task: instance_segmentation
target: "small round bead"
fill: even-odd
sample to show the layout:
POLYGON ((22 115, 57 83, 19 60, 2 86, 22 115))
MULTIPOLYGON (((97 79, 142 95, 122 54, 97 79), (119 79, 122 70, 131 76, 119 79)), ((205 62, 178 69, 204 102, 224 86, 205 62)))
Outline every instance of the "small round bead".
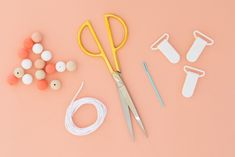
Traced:
POLYGON ((25 69, 27 70, 31 68, 32 66, 32 61, 29 59, 23 59, 21 63, 21 66, 25 69))
POLYGON ((34 67, 37 69, 43 69, 45 66, 45 62, 41 59, 37 59, 34 63, 34 67))
POLYGON ((51 89, 55 90, 59 90, 61 87, 61 82, 58 80, 52 80, 50 83, 50 85, 51 89))
POLYGON ((16 78, 20 78, 24 75, 24 71, 23 68, 19 67, 17 69, 16 67, 14 71, 14 75, 16 78))
POLYGON ((39 80, 45 79, 46 75, 46 73, 42 70, 37 70, 35 73, 35 77, 38 81, 39 80))
POLYGON ((45 90, 48 86, 48 82, 45 80, 41 80, 37 81, 37 88, 41 90, 45 90))
POLYGON ((8 76, 7 80, 8 84, 13 85, 17 84, 18 82, 18 78, 17 78, 12 74, 8 76))
POLYGON ((64 72, 66 68, 66 66, 64 62, 62 61, 58 61, 56 64, 56 71, 59 72, 64 72))
POLYGON ((42 53, 43 49, 43 48, 42 44, 38 43, 37 43, 33 45, 32 49, 33 53, 38 54, 42 53))
POLYGON ((76 62, 74 61, 68 61, 66 64, 66 69, 71 72, 76 70, 77 68, 76 62))
POLYGON ((41 42, 42 41, 42 37, 41 33, 37 32, 35 32, 31 35, 31 39, 36 43, 41 42))
POLYGON ((28 49, 24 48, 23 48, 18 52, 18 56, 22 59, 24 59, 28 57, 29 56, 29 52, 28 49))
POLYGON ((27 49, 31 49, 32 48, 34 43, 31 38, 26 38, 24 41, 24 47, 27 49))
POLYGON ((47 74, 51 74, 55 72, 56 71, 55 66, 53 63, 49 63, 45 66, 45 70, 47 74))
POLYGON ((22 80, 23 84, 28 85, 30 85, 32 83, 33 79, 31 75, 29 74, 25 74, 24 76, 23 74, 22 80))
POLYGON ((43 51, 41 55, 42 60, 46 61, 50 61, 52 58, 52 53, 50 51, 46 50, 47 51, 43 51))

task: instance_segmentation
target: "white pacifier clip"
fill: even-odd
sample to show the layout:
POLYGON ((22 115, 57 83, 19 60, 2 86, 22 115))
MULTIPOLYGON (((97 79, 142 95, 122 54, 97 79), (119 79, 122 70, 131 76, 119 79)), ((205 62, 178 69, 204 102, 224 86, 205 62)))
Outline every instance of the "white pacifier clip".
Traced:
POLYGON ((77 100, 75 100, 77 96, 80 92, 83 86, 83 82, 82 84, 78 91, 72 100, 69 106, 68 106, 65 118, 65 126, 68 131, 72 134, 78 136, 82 136, 87 135, 93 132, 98 129, 103 122, 106 116, 107 111, 105 105, 101 102, 98 100, 94 98, 88 97, 81 98, 77 100), (96 122, 89 126, 84 128, 79 128, 73 121, 73 115, 81 106, 89 104, 94 105, 97 111, 97 118, 96 122))
POLYGON ((168 42, 169 36, 169 34, 165 33, 160 37, 160 38, 151 45, 151 49, 153 50, 157 50, 159 49, 163 54, 171 63, 175 64, 179 62, 180 61, 180 57, 178 53, 172 45, 168 42))
POLYGON ((195 90, 196 85, 198 80, 198 78, 203 77, 205 75, 205 71, 189 66, 184 66, 184 71, 186 72, 186 76, 183 87, 182 91, 182 95, 185 97, 189 97, 188 98, 192 96, 195 90))
POLYGON ((205 48, 208 45, 212 45, 214 44, 214 40, 210 38, 204 34, 200 32, 197 30, 193 32, 193 34, 195 38, 195 39, 191 47, 188 52, 186 57, 189 62, 194 62, 198 59, 202 52, 205 48))

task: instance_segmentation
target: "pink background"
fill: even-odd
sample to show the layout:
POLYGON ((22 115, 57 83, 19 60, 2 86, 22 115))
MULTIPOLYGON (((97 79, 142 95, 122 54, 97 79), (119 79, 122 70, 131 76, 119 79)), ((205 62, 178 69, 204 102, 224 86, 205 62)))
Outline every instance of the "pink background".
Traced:
MULTIPOLYGON (((235 10, 235 4, 233 0, 179 0, 175 1, 163 0, 128 1, 124 0, 115 1, 101 0, 97 1, 87 0, 42 0, 38 1, 26 0, 0 0, 0 18, 1 22, 0 37, 0 87, 1 93, 0 126, 0 157, 82 157, 92 157, 96 156, 105 157, 113 156, 157 157, 235 157, 235 151, 235 99, 234 48, 235 24, 234 20, 235 10), (115 85, 102 59, 94 59, 83 54, 77 44, 77 32, 80 26, 86 19, 90 19, 107 51, 110 50, 103 19, 103 15, 110 12, 117 14, 124 18, 129 28, 129 36, 126 46, 120 50, 119 55, 123 77, 135 102, 149 135, 146 139, 134 120, 133 123, 137 141, 132 142, 127 130, 115 85), (59 91, 38 91, 34 82, 31 86, 25 86, 20 83, 15 86, 9 86, 6 82, 6 77, 15 67, 19 66, 20 60, 17 55, 17 51, 22 47, 23 40, 35 30, 44 33, 44 46, 54 52, 54 61, 75 59, 78 64, 78 71, 72 73, 54 74, 49 79, 59 78, 63 83, 63 88, 59 91), (70 134, 64 129, 64 118, 66 109, 70 101, 83 80, 85 81, 85 86, 79 97, 88 96, 97 98, 106 104, 108 112, 105 122, 96 132, 84 137, 77 137, 70 134), (215 40, 215 45, 206 48, 197 63, 189 64, 185 59, 185 55, 194 40, 192 33, 196 29, 200 30, 215 40), (150 51, 150 45, 165 32, 169 32, 170 36, 170 41, 181 54, 181 63, 174 65, 168 62, 161 53, 150 51), (181 91, 185 75, 182 67, 187 64, 206 70, 206 76, 200 79, 194 96, 189 99, 182 97, 181 91), (162 96, 167 106, 161 109, 142 67, 142 61, 146 61, 162 96)), ((90 125, 96 118, 95 108, 90 106, 81 108, 75 118, 81 126, 90 125)), ((121 39, 119 31, 115 31, 117 41, 121 39)), ((85 38, 86 42, 91 45, 90 38, 85 38)))

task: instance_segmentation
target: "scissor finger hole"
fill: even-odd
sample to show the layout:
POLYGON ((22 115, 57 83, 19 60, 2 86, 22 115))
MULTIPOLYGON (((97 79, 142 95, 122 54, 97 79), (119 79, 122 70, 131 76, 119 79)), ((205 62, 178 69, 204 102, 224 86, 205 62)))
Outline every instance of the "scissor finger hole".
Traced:
POLYGON ((124 35, 125 35, 124 29, 121 23, 115 19, 110 18, 109 20, 112 33, 113 40, 114 42, 114 46, 117 47, 119 46, 124 39, 124 35))
POLYGON ((95 42, 94 38, 88 28, 85 28, 82 33, 81 38, 83 44, 86 49, 95 54, 98 53, 96 54, 100 53, 99 50, 99 49, 96 42, 95 42))

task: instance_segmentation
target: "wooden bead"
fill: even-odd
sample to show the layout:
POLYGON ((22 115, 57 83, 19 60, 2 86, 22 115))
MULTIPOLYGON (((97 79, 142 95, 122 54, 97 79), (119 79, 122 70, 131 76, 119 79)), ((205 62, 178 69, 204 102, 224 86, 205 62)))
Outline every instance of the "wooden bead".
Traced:
POLYGON ((14 75, 16 78, 20 78, 24 75, 24 71, 23 68, 19 67, 17 69, 16 67, 14 71, 14 75))
POLYGON ((19 79, 17 78, 12 74, 8 76, 7 80, 8 84, 13 85, 17 84, 19 79))
POLYGON ((32 66, 32 61, 29 59, 23 59, 21 63, 21 66, 25 69, 27 70, 31 68, 32 66))
POLYGON ((46 75, 46 73, 42 70, 37 70, 35 73, 35 77, 38 81, 39 80, 45 79, 46 75))
POLYGON ((42 37, 41 33, 37 32, 35 32, 31 35, 31 39, 36 43, 41 42, 42 41, 42 37))
POLYGON ((43 51, 41 55, 41 59, 45 61, 50 61, 52 58, 52 53, 50 51, 46 50, 44 51, 43 51))
POLYGON ((47 74, 51 74, 55 72, 56 71, 55 66, 53 63, 48 63, 45 68, 45 70, 47 74))
POLYGON ((32 48, 34 43, 31 38, 26 38, 24 41, 24 47, 27 49, 31 49, 32 48))
POLYGON ((44 68, 46 63, 41 59, 37 59, 34 63, 34 67, 37 69, 43 69, 44 68))
POLYGON ((66 68, 66 66, 64 62, 63 61, 59 61, 57 62, 55 67, 57 72, 64 72, 66 68))
POLYGON ((42 53, 43 49, 43 45, 39 43, 37 43, 33 45, 32 50, 34 54, 38 54, 42 53))
POLYGON ((52 90, 59 90, 61 87, 61 82, 58 80, 53 80, 50 82, 50 86, 52 90))
POLYGON ((48 82, 45 80, 41 80, 37 81, 37 88, 40 90, 45 90, 48 86, 48 82))
POLYGON ((29 55, 29 50, 25 48, 23 48, 18 52, 18 56, 22 59, 24 59, 28 57, 29 55))
POLYGON ((70 71, 71 72, 76 70, 77 68, 76 62, 74 61, 69 61, 66 63, 66 67, 67 71, 70 71))
POLYGON ((28 74, 24 74, 22 78, 22 80, 23 84, 28 85, 29 85, 33 82, 33 78, 32 75, 28 74))

